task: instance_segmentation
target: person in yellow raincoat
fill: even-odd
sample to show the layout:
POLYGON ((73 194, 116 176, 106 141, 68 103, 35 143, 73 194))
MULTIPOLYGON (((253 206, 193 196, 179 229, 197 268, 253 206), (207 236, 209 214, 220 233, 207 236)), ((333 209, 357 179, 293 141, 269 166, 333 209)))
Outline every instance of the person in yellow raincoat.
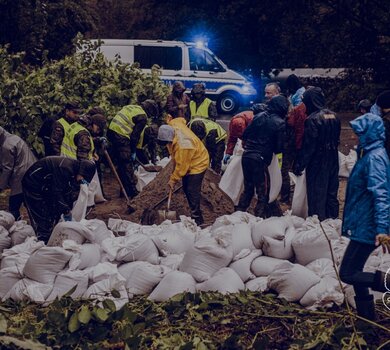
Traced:
POLYGON ((206 171, 210 162, 208 152, 204 145, 199 139, 186 125, 186 120, 180 117, 171 120, 168 125, 164 125, 160 126, 157 139, 160 146, 167 147, 175 166, 169 181, 169 186, 172 191, 176 183, 182 180, 184 192, 186 196, 191 212, 191 216, 199 226, 203 223, 203 219, 200 207, 201 186, 206 171))

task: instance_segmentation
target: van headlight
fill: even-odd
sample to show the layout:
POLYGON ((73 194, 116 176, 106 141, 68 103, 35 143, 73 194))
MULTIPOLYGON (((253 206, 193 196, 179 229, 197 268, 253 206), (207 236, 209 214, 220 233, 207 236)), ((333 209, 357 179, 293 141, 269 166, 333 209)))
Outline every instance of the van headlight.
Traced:
POLYGON ((242 88, 242 90, 243 94, 252 95, 258 94, 257 93, 257 92, 255 88, 250 84, 245 84, 242 88))

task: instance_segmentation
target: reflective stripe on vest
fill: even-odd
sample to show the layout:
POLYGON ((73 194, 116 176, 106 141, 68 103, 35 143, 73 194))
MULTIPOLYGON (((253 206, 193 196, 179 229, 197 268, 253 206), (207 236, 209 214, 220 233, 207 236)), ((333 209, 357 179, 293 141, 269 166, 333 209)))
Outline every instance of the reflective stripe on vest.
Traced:
POLYGON ((62 126, 64 130, 64 135, 60 149, 61 155, 65 155, 65 153, 69 150, 67 149, 68 145, 69 129, 71 125, 71 124, 68 123, 65 118, 60 118, 58 121, 62 126))
POLYGON ((145 131, 148 126, 147 124, 143 129, 141 133, 139 141, 136 147, 136 148, 141 150, 142 148, 143 150, 143 145, 145 133, 145 131))
POLYGON ((90 151, 88 155, 88 159, 93 160, 94 144, 92 138, 88 130, 77 122, 76 122, 69 126, 69 132, 68 143, 65 147, 65 152, 63 155, 70 158, 75 159, 77 159, 77 147, 75 143, 74 144, 74 139, 75 137, 79 132, 84 130, 88 132, 90 141, 91 147, 90 151))
POLYGON ((140 106, 134 105, 129 105, 124 107, 118 112, 109 125, 109 129, 115 132, 120 135, 130 139, 130 136, 133 130, 135 124, 133 120, 134 117, 140 115, 146 115, 145 111, 140 106))
POLYGON ((190 105, 191 119, 198 117, 205 118, 209 118, 209 110, 208 112, 209 107, 212 102, 210 99, 206 98, 205 99, 198 108, 197 110, 196 107, 196 102, 194 101, 190 101, 190 105))
POLYGON ((203 118, 196 118, 191 120, 189 124, 189 128, 191 128, 192 123, 199 120, 203 122, 205 126, 206 130, 206 138, 211 131, 215 129, 217 130, 217 136, 216 143, 217 143, 222 140, 226 139, 227 135, 226 131, 217 123, 211 120, 203 118))

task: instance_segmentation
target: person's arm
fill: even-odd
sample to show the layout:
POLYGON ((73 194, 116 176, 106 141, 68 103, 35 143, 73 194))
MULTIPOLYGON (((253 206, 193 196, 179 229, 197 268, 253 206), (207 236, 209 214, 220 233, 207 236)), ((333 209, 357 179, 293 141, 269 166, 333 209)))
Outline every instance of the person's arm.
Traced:
POLYGON ((218 114, 215 102, 211 102, 208 109, 209 118, 214 121, 216 121, 216 120, 218 116, 218 114))
POLYGON ((14 170, 16 151, 15 147, 5 148, 4 146, 1 150, 0 154, 1 158, 0 160, 1 164, 0 170, 0 191, 4 189, 8 186, 10 178, 11 178, 14 170))
POLYGON ((89 158, 89 154, 91 150, 91 138, 90 134, 86 131, 82 130, 76 134, 74 138, 74 141, 76 146, 77 152, 76 150, 77 159, 80 160, 88 160, 89 158))
POLYGON ((63 126, 57 121, 54 124, 53 129, 51 133, 50 140, 50 144, 51 142, 54 154, 54 155, 58 156, 61 155, 61 147, 63 140, 65 134, 63 126))
POLYGON ((229 135, 227 143, 226 154, 231 155, 233 154, 234 148, 236 144, 238 139, 242 137, 245 130, 245 122, 241 119, 235 119, 230 122, 229 127, 229 135))
POLYGON ((178 149, 174 154, 175 167, 173 172, 170 178, 171 181, 175 183, 182 179, 188 172, 190 167, 192 157, 195 151, 195 149, 178 149))
POLYGON ((146 115, 141 115, 134 117, 133 120, 135 124, 132 132, 130 136, 130 140, 131 152, 134 153, 136 152, 136 148, 140 138, 142 132, 147 123, 147 119, 146 115))
POLYGON ((276 125, 276 127, 275 140, 273 153, 278 154, 283 152, 284 150, 285 141, 286 137, 286 131, 285 124, 284 122, 276 125))
POLYGON ((306 119, 304 126, 304 131, 302 147, 298 155, 296 165, 295 163, 294 171, 296 174, 302 172, 307 166, 310 162, 316 150, 318 137, 318 129, 316 124, 313 119, 306 119))
POLYGON ((211 130, 207 136, 206 135, 205 145, 210 155, 210 156, 214 154, 216 146, 216 142, 218 135, 218 134, 217 130, 211 130))

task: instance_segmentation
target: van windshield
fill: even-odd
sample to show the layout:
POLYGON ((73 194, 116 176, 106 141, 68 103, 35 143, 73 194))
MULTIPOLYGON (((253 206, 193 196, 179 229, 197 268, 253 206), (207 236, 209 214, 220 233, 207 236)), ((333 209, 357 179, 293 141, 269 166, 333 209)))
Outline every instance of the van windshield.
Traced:
POLYGON ((190 70, 201 71, 210 71, 221 72, 225 71, 225 70, 215 57, 205 50, 200 48, 191 47, 189 48, 190 66, 190 70))

